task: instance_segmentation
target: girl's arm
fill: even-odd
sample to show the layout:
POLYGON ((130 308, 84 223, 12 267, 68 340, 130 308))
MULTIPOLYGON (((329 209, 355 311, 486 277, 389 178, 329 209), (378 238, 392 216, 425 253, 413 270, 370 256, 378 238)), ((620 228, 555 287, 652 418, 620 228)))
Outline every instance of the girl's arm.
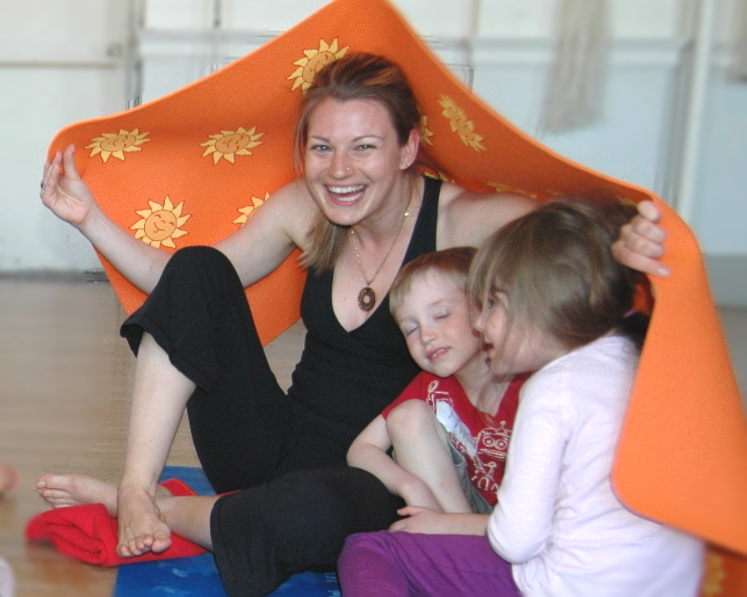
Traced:
POLYGON ((540 387, 536 378, 528 381, 522 393, 507 458, 506 472, 498 492, 498 502, 488 522, 488 537, 494 550, 505 560, 512 563, 522 563, 538 555, 545 547, 551 534, 556 500, 568 427, 566 415, 570 410, 551 387, 540 387))
POLYGON ((389 531, 401 531, 413 533, 442 534, 476 535, 481 536, 485 535, 487 525, 490 516, 486 514, 464 513, 446 513, 435 511, 431 509, 412 506, 408 506, 397 511, 403 518, 390 525, 389 531))
POLYGON ((376 476, 387 488, 393 494, 402 497, 408 505, 425 507, 440 511, 438 504, 433 494, 426 484, 397 465, 387 452, 391 447, 391 442, 386 429, 386 421, 380 414, 360 433, 350 446, 347 455, 347 461, 348 465, 366 470, 376 476))

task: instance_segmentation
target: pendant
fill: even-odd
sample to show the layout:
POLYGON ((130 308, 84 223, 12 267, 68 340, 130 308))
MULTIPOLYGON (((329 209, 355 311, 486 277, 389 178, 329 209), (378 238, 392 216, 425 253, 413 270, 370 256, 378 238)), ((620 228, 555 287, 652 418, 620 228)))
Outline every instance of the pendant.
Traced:
POLYGON ((376 296, 374 290, 366 285, 359 293, 358 298, 358 302, 360 309, 367 312, 372 310, 376 303, 376 296))

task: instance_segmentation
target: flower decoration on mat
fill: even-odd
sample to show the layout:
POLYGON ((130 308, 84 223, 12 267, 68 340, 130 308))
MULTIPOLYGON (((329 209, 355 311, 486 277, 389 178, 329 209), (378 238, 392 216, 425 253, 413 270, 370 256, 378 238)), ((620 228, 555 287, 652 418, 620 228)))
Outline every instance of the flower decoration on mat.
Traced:
POLYGON ((260 198, 252 196, 251 199, 251 204, 247 206, 239 208, 238 210, 241 215, 234 220, 233 223, 241 225, 245 224, 258 207, 259 208, 269 197, 269 192, 266 192, 264 198, 260 198))
POLYGON ((457 134, 465 145, 477 151, 486 151, 486 149, 482 144, 483 137, 476 133, 474 122, 468 119, 462 109, 448 96, 441 95, 441 99, 437 101, 443 109, 441 115, 448 119, 451 131, 457 134))
POLYGON ((156 248, 164 247, 177 248, 173 240, 188 233, 180 228, 190 218, 190 214, 182 215, 183 201, 175 207, 167 195, 162 205, 153 201, 149 201, 150 208, 135 212, 142 218, 129 228, 135 231, 135 237, 156 248))
POLYGON ((723 557, 721 555, 707 551, 705 557, 705 564, 703 574, 703 579, 701 589, 701 595, 704 597, 714 597, 722 594, 722 584, 726 574, 724 567, 723 557))
POLYGON ((303 50, 304 57, 292 63, 298 67, 287 79, 289 80, 294 79, 293 85, 291 91, 300 87, 303 93, 310 87, 317 72, 326 65, 335 61, 343 56, 349 48, 348 46, 338 50, 338 40, 336 37, 330 45, 322 39, 319 43, 318 49, 309 49, 303 50))
POLYGON ((426 145, 434 145, 430 138, 433 136, 433 132, 427 128, 427 122, 428 117, 425 115, 423 115, 420 121, 419 130, 421 137, 421 142, 426 145))
POLYGON ((149 141, 147 132, 141 134, 137 128, 132 131, 127 131, 122 129, 117 133, 102 133, 102 136, 92 139, 92 143, 85 147, 92 150, 88 157, 100 155, 104 164, 111 157, 124 161, 125 157, 125 153, 141 151, 140 145, 149 141))
POLYGON ((199 145, 206 148, 201 157, 212 155, 214 164, 217 164, 222 158, 232 164, 235 164, 235 156, 243 156, 252 155, 251 149, 262 144, 259 140, 265 133, 256 133, 256 127, 247 130, 242 127, 238 127, 235 131, 224 131, 210 136, 211 139, 199 145))

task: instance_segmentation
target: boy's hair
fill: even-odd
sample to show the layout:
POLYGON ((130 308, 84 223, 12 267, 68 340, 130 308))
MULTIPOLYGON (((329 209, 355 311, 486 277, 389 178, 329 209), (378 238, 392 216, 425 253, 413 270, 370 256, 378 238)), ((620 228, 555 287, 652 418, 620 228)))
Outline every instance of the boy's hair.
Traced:
POLYGON ((413 281, 418 277, 428 272, 434 271, 451 277, 458 287, 467 293, 469 269, 476 251, 474 247, 452 247, 451 248, 424 254, 403 265, 396 277, 389 292, 389 303, 390 311, 394 317, 396 312, 403 304, 406 296, 410 291, 413 281))
POLYGON ((614 329, 620 329, 625 316, 632 309, 636 273, 615 261, 611 253, 611 244, 617 238, 620 227, 632 217, 636 209, 634 205, 614 198, 597 197, 593 199, 566 199, 549 201, 525 216, 507 224, 491 237, 478 252, 471 267, 468 292, 472 303, 481 307, 493 293, 504 293, 507 297, 507 331, 518 322, 550 334, 570 350, 586 344, 614 329))

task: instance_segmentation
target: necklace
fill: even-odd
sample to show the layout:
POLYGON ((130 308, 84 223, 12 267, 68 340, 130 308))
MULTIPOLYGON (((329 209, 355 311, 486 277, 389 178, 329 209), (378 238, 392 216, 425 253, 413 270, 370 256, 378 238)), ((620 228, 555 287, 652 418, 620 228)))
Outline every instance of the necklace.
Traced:
POLYGON ((369 279, 364 270, 358 249, 356 233, 351 226, 350 233, 352 240, 354 250, 361 274, 366 284, 360 291, 357 298, 359 307, 363 311, 367 312, 372 310, 376 303, 376 295, 371 286, 384 265, 392 250, 404 226, 405 221, 408 215, 412 198, 412 193, 410 199, 404 212, 398 229, 392 240, 388 249, 381 262, 371 278, 369 279))

